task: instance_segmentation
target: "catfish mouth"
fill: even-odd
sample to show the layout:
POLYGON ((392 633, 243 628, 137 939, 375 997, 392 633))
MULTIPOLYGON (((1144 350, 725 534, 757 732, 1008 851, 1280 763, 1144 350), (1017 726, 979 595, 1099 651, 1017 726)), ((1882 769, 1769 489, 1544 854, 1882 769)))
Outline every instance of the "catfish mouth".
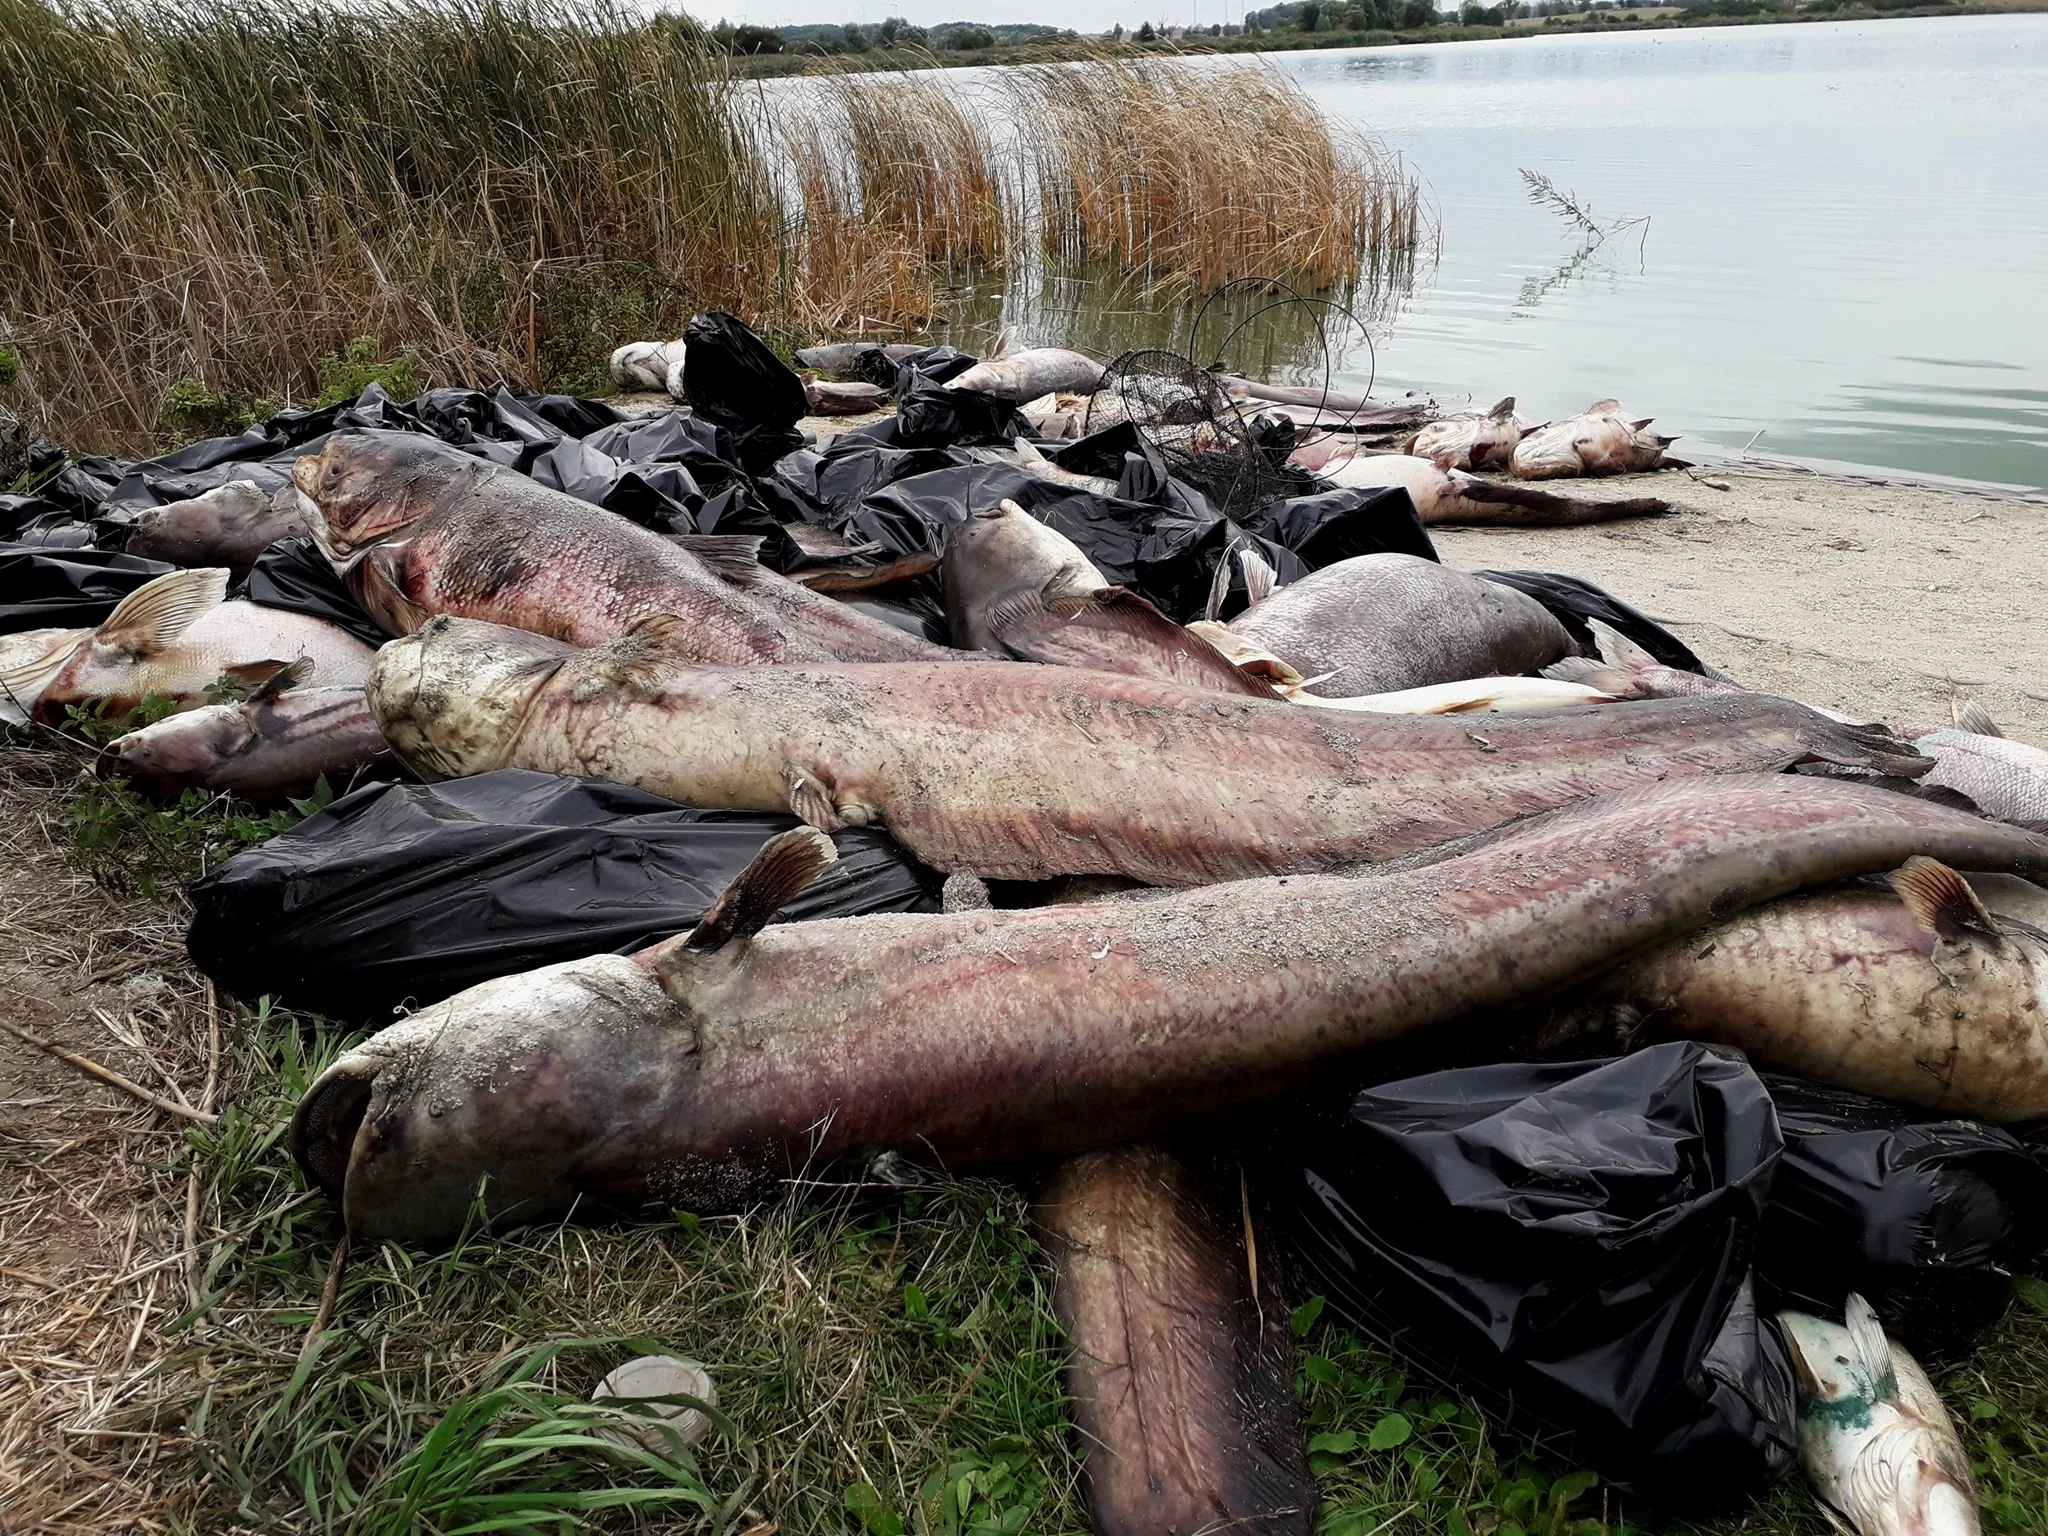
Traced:
POLYGON ((375 1084, 375 1069, 350 1068, 339 1063, 327 1071, 304 1096, 294 1114, 287 1134, 290 1151, 311 1182, 339 1206, 342 1201, 357 1134, 368 1112, 375 1084))

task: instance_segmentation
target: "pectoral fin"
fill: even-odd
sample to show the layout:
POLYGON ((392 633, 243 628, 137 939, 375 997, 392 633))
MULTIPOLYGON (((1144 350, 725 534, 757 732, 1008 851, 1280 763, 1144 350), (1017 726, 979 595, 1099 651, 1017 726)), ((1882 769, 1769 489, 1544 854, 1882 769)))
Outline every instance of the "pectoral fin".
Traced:
POLYGON ((2004 942, 1996 922, 1963 876, 1948 866, 1930 858, 1915 855, 1886 879, 1908 908, 1915 921, 1944 940, 1956 943, 1978 943, 1997 951, 2004 942))

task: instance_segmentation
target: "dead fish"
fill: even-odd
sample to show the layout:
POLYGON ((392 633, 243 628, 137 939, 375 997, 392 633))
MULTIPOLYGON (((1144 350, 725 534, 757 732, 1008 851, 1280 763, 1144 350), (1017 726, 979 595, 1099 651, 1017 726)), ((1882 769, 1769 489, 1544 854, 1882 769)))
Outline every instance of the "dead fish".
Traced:
POLYGON ((1114 497, 1118 490, 1118 482, 1111 478, 1091 475, 1069 470, 1049 459, 1028 439, 1019 439, 1006 447, 978 446, 963 450, 974 462, 1012 464, 1034 477, 1056 484, 1081 488, 1098 495, 1114 497))
POLYGON ((949 531, 940 566, 940 578, 947 621, 957 646, 998 653, 996 638, 987 617, 997 606, 1029 593, 1055 600, 1105 588, 1110 585, 1076 544, 1008 498, 992 510, 976 512, 949 531))
POLYGON ((1923 768, 1888 734, 1838 726, 1793 703, 1764 696, 1615 706, 1492 723, 1303 710, 1278 699, 1228 696, 1146 678, 970 658, 945 665, 704 667, 677 660, 667 640, 680 621, 656 615, 619 641, 582 651, 528 632, 442 617, 381 650, 368 692, 380 725, 403 760, 427 779, 514 767, 598 777, 701 806, 792 812, 820 829, 879 824, 930 866, 1014 880, 1100 872, 1171 886, 1386 859, 1596 793, 1673 776, 1779 768, 1812 757, 1863 767, 1923 768))
POLYGON ((34 708, 42 689, 84 640, 94 632, 88 628, 47 628, 0 635, 0 724, 24 725, 32 718, 34 708))
POLYGON ((927 348, 920 344, 879 344, 871 342, 845 342, 819 345, 796 350, 794 359, 798 367, 843 375, 855 368, 857 360, 872 355, 878 355, 893 365, 927 348))
POLYGON ((677 339, 664 342, 647 341, 628 343, 613 351, 608 362, 613 381, 623 390, 643 392, 660 392, 666 390, 670 373, 682 360, 685 354, 685 341, 677 339))
POLYGON ((396 765, 396 759, 377 726, 360 686, 296 687, 315 670, 302 660, 262 685, 246 701, 206 706, 177 714, 115 739, 102 757, 101 775, 123 778, 152 794, 175 795, 194 787, 235 793, 250 798, 273 798, 308 792, 323 776, 338 788, 360 771, 396 765))
POLYGON ((1665 449, 1676 439, 1649 432, 1651 418, 1632 422, 1622 418, 1620 402, 1610 399, 1596 402, 1580 415, 1542 425, 1522 437, 1512 450, 1509 463, 1512 474, 1521 479, 1611 475, 1661 467, 1665 449))
POLYGON ((1094 393, 1104 374, 1102 364, 1068 348, 1026 348, 984 360, 945 383, 946 389, 975 391, 1020 404, 1053 392, 1094 393))
POLYGON ((1792 1310, 1777 1316, 1792 1357, 1797 1388, 1801 1464, 1817 1494, 1861 1536, 1976 1536, 1980 1529, 1975 1492, 1967 1458, 1941 1399, 1917 1361, 1886 1335, 1872 1307, 1853 1292, 1847 1298, 1844 1326, 1792 1310))
POLYGON ((226 602, 227 570, 204 568, 170 572, 129 593, 98 628, 86 634, 67 652, 49 652, 13 672, 0 674, 0 693, 34 697, 33 718, 44 723, 61 723, 68 708, 104 702, 109 715, 120 716, 152 696, 170 700, 176 709, 192 709, 206 702, 206 692, 224 678, 252 688, 304 656, 339 685, 362 686, 376 653, 337 626, 315 617, 240 601, 226 602))
POLYGON ((2003 1122, 2048 1115, 2048 935, 2005 909, 2000 885, 1987 883, 1992 909, 1956 870, 1916 857, 1888 879, 1786 897, 1639 956, 1546 1008, 1536 1044, 1553 1044, 1577 1034, 1619 1031, 1627 1044, 1675 1033, 1740 1048, 1760 1064, 1833 1085, 1949 1113, 2003 1122))
POLYGON ((1050 441, 1076 439, 1081 436, 1082 418, 1085 412, 1087 397, 1074 394, 1049 393, 1019 407, 1019 413, 1023 416, 1035 438, 1050 441))
POLYGON ((884 409, 891 397, 891 391, 869 383, 823 381, 810 376, 803 379, 808 411, 818 415, 857 415, 884 409))
POLYGON ((682 620, 673 638, 699 660, 734 664, 827 659, 882 661, 943 657, 949 653, 832 601, 720 546, 682 545, 526 477, 408 432, 360 432, 333 435, 319 453, 298 459, 292 475, 308 506, 314 539, 364 607, 390 632, 405 635, 433 614, 446 613, 506 623, 586 646, 616 637, 640 616, 660 611, 682 620))
POLYGON ((1447 1022, 1537 997, 1722 913, 1812 885, 1894 867, 1918 852, 1964 867, 2048 871, 2048 838, 1870 787, 1786 774, 1663 782, 1507 827, 1417 867, 1362 878, 1311 876, 1243 881, 1124 903, 763 925, 833 857, 829 838, 802 828, 773 839, 691 933, 628 957, 608 953, 485 983, 383 1030, 340 1058, 306 1093, 291 1124, 291 1146, 313 1181, 337 1197, 357 1239, 439 1242, 460 1232, 479 1192, 495 1220, 542 1220, 580 1208, 744 1209, 795 1169, 889 1148, 952 1168, 1071 1153, 1157 1134, 1175 1123, 1295 1091, 1345 1059, 1447 1022))
POLYGON ((1542 669, 1546 677, 1583 683, 1625 699, 1683 697, 1748 692, 1738 684, 1666 665, 1610 625, 1597 618, 1587 618, 1600 656, 1596 659, 1569 655, 1542 669))
POLYGON ((1313 386, 1284 386, 1255 381, 1225 373, 1218 378, 1229 398, 1293 408, 1277 412, 1305 425, 1333 425, 1354 430, 1393 431, 1418 428, 1435 416, 1434 402, 1423 396, 1397 401, 1376 401, 1364 396, 1313 386))
POLYGON ((1510 453, 1530 426, 1514 410, 1514 397, 1506 397, 1485 413, 1463 413, 1435 421, 1419 429, 1403 446, 1404 453, 1428 460, 1441 469, 1477 470, 1506 467, 1510 453))
POLYGON ((1207 1530, 1309 1536, 1318 1495, 1304 1454, 1286 1305, 1274 1280, 1271 1254, 1253 1271, 1237 1211, 1224 1218, 1200 1182, 1177 1158, 1155 1145, 1141 1144, 1084 1155, 1061 1166, 1041 1192, 1034 1210, 1056 1268, 1053 1301, 1068 1341, 1067 1391, 1084 1456, 1093 1529, 1097 1536, 1143 1536, 1207 1530))
POLYGON ((305 536, 309 530, 294 493, 288 488, 276 496, 259 488, 253 481, 231 481, 195 497, 144 511, 130 527, 122 546, 126 553, 186 567, 226 566, 236 581, 244 577, 263 550, 278 539, 305 536))
POLYGON ((1925 782, 1965 794, 1987 815, 2022 823, 2048 822, 2048 751, 2017 740, 1966 730, 1936 731, 1918 738, 1915 749, 1936 762, 1925 782))
POLYGON ((1462 680, 1534 671, 1574 651, 1573 640, 1562 624, 1540 603, 1518 590, 1413 555, 1383 553, 1340 560, 1281 588, 1231 619, 1229 632, 1286 660, 1311 693, 1332 697, 1382 693, 1462 680))
POLYGON ((1480 478, 1454 470, 1443 470, 1425 458, 1365 451, 1325 452, 1323 443, 1310 450, 1296 449, 1291 461, 1314 472, 1333 485, 1346 488, 1399 487, 1408 491, 1424 524, 1436 526, 1566 526, 1669 513, 1673 506, 1662 498, 1643 497, 1596 500, 1547 492, 1510 482, 1480 478))

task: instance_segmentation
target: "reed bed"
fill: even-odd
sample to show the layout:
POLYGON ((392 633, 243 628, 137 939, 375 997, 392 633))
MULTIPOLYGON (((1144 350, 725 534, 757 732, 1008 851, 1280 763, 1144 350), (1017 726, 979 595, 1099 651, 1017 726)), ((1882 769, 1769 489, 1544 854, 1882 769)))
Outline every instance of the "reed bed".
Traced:
POLYGON ((289 11, 253 0, 0 0, 0 345, 22 356, 25 371, 7 398, 30 424, 79 449, 138 452, 165 441, 165 396, 180 381, 244 400, 305 398, 320 360, 366 334, 388 355, 413 354, 423 381, 601 391, 605 353, 626 338, 675 334, 694 309, 729 308, 784 336, 915 330, 930 321, 939 287, 966 276, 1088 262, 1185 295, 1254 273, 1316 288, 1340 284, 1418 237, 1416 184, 1371 145, 1334 130, 1286 78, 1265 66, 1109 59, 959 77, 857 75, 743 86, 686 38, 595 0, 448 0, 422 9, 376 0, 342 10, 289 11))

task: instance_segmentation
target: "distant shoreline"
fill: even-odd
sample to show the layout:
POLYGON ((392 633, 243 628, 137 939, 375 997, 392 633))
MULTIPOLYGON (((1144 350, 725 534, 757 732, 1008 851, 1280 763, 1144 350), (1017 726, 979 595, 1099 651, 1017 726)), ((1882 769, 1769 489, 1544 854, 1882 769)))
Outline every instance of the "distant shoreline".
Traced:
POLYGON ((1680 7, 1647 5, 1624 11, 1590 12, 1571 17, 1518 19, 1497 27, 1444 24, 1417 29, 1303 33, 1289 29, 1229 37, 1185 36, 1148 44, 1100 39, 1001 46, 984 50, 873 49, 859 54, 786 53, 730 56, 732 73, 739 78, 771 78, 821 73, 847 73, 1061 63, 1106 56, 1124 58, 1305 52, 1485 40, 1834 22, 2039 13, 2048 12, 2048 0, 1976 0, 1882 8, 1857 0, 1828 11, 1809 7, 1752 16, 1682 16, 1680 7))

